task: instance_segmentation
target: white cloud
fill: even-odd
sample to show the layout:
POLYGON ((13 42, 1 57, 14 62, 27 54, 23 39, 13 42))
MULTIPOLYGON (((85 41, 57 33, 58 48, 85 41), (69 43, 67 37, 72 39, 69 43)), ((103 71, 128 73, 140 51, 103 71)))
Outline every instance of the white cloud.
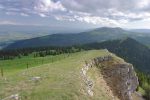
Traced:
POLYGON ((61 20, 70 21, 78 21, 91 24, 98 25, 110 25, 110 26, 114 25, 118 26, 123 24, 126 23, 139 20, 148 20, 150 17, 150 0, 1 0, 0 3, 0 9, 5 8, 5 13, 9 15, 14 15, 17 13, 21 15, 22 16, 32 16, 32 14, 41 16, 42 17, 47 17, 52 16, 56 18, 56 20, 63 21, 61 20))
POLYGON ((65 8, 64 7, 61 3, 60 1, 54 2, 50 0, 36 0, 36 2, 34 8, 36 11, 43 12, 56 11, 64 11, 67 9, 65 8))
POLYGON ((55 16, 55 19, 61 21, 69 21, 73 22, 76 21, 73 17, 69 16, 64 16, 66 15, 62 16, 55 16))
POLYGON ((104 18, 96 16, 85 16, 83 17, 75 16, 75 19, 79 21, 84 22, 95 24, 95 25, 98 24, 106 26, 115 25, 117 26, 120 25, 117 21, 109 19, 110 18, 104 18))
POLYGON ((2 20, 4 21, 0 21, 0 25, 24 25, 22 26, 26 25, 37 26, 44 26, 41 24, 26 24, 13 21, 7 20, 2 20))
POLYGON ((150 4, 150 0, 138 0, 137 5, 137 7, 141 8, 140 9, 148 7, 150 4))
POLYGON ((8 20, 4 21, 0 21, 0 25, 19 25, 21 24, 11 21, 6 21, 8 20))
POLYGON ((20 13, 21 17, 22 16, 28 17, 29 15, 25 13, 20 13))
POLYGON ((42 17, 47 17, 45 14, 41 13, 38 14, 42 17))
POLYGON ((4 14, 11 15, 16 15, 16 13, 14 12, 7 12, 4 14))

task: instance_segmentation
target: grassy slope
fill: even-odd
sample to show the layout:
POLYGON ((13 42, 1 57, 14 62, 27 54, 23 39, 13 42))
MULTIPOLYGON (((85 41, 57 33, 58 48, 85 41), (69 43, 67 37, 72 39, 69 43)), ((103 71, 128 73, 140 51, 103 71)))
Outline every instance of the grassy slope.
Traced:
POLYGON ((22 99, 20 100, 110 100, 112 99, 112 95, 110 90, 100 75, 98 70, 95 68, 89 71, 89 76, 90 74, 91 78, 95 80, 94 92, 94 96, 90 98, 84 90, 86 88, 84 85, 82 78, 80 74, 81 69, 85 63, 85 59, 87 61, 96 57, 104 56, 109 54, 107 51, 103 50, 93 50, 91 51, 85 51, 72 54, 70 56, 60 60, 52 63, 50 59, 49 60, 50 63, 42 65, 41 65, 27 69, 22 69, 18 71, 14 72, 8 72, 12 74, 7 74, 5 78, 0 77, 0 99, 4 98, 13 94, 14 94, 18 93, 21 97, 22 99), (31 78, 37 76, 41 77, 41 80, 37 82, 31 80, 31 78), (98 79, 97 81, 97 77, 101 77, 98 79))
POLYGON ((6 76, 10 74, 13 74, 19 71, 23 70, 27 68, 27 63, 29 68, 31 67, 33 67, 43 64, 53 62, 58 61, 67 57, 69 55, 67 54, 63 54, 54 56, 38 57, 34 58, 32 54, 31 55, 23 57, 20 59, 16 58, 13 60, 0 60, 0 68, 3 68, 4 72, 5 77, 6 76))

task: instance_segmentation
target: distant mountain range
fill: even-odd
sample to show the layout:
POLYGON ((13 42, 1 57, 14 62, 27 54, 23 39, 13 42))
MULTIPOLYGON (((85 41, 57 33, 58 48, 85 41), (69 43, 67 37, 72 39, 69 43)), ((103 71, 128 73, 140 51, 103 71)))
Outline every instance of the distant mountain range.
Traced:
POLYGON ((133 29, 129 31, 135 32, 142 33, 150 33, 150 29, 133 29))
POLYGON ((52 34, 61 33, 72 33, 72 32, 76 33, 81 32, 86 30, 87 29, 73 28, 69 28, 69 29, 64 27, 54 26, 56 27, 46 26, 38 26, 22 25, 0 25, 0 42, 10 41, 14 41, 23 39, 27 39, 37 37, 48 35, 52 34))
POLYGON ((84 32, 73 34, 54 34, 40 37, 29 39, 20 40, 13 43, 7 46, 6 49, 24 48, 31 47, 36 47, 53 46, 68 46, 82 44, 90 43, 95 42, 101 42, 109 40, 119 39, 125 37, 131 37, 136 40, 146 45, 150 45, 150 34, 146 33, 142 34, 144 33, 129 32, 131 31, 124 30, 120 28, 115 28, 101 27, 103 28, 98 28, 90 31, 84 32))
POLYGON ((65 33, 66 34, 70 34, 82 32, 88 30, 90 29, 88 29, 82 28, 84 29, 78 28, 71 28, 55 26, 56 27, 46 26, 36 26, 30 25, 32 26, 28 25, 0 25, 0 49, 4 48, 5 47, 11 43, 12 43, 19 40, 31 39, 32 38, 44 36, 54 34, 60 33, 61 34, 65 33))

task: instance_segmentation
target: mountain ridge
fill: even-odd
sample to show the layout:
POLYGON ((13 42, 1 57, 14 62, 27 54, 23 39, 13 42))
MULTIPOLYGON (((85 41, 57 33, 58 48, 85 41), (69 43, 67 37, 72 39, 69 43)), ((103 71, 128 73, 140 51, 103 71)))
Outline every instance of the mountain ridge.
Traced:
POLYGON ((102 28, 97 28, 93 30, 91 30, 84 32, 73 34, 56 34, 48 35, 40 37, 32 38, 30 39, 20 40, 8 45, 5 49, 15 49, 20 48, 37 47, 54 46, 67 46, 78 45, 90 43, 97 42, 101 42, 109 40, 122 39, 120 38, 130 37, 145 45, 150 45, 150 33, 148 36, 147 34, 131 32, 118 27, 114 28, 104 27, 100 27, 102 28))
POLYGON ((109 28, 103 27, 101 28, 97 28, 97 29, 86 32, 76 33, 78 34, 55 34, 39 37, 30 39, 22 40, 16 42, 11 44, 7 47, 5 47, 11 49, 16 48, 23 48, 30 47, 47 46, 68 46, 80 44, 83 44, 95 42, 100 42, 105 41, 111 39, 117 39, 122 37, 126 37, 127 35, 123 33, 127 33, 126 31, 119 28, 109 28), (121 33, 119 32, 122 31, 121 33))
POLYGON ((112 40, 100 43, 94 43, 83 45, 84 49, 88 50, 91 49, 108 49, 109 51, 114 53, 126 60, 128 62, 133 64, 136 68, 145 72, 146 72, 150 73, 150 68, 149 70, 150 63, 149 65, 150 56, 149 58, 150 53, 150 49, 146 46, 133 39, 128 37, 129 38, 120 39, 116 40, 112 40))

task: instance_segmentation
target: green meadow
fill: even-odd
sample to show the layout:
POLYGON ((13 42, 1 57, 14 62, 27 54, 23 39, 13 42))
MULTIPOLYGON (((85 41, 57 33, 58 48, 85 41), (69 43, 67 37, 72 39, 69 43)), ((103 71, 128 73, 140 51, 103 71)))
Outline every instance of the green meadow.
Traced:
POLYGON ((33 57, 32 53, 31 55, 27 56, 23 56, 22 58, 16 58, 12 60, 0 60, 0 68, 4 70, 3 71, 4 76, 6 76, 10 74, 13 74, 25 69, 38 66, 43 64, 57 62, 55 61, 59 61, 66 58, 67 57, 71 55, 72 54, 63 54, 54 56, 38 57, 33 57))
MULTIPOLYGON (((21 100, 88 100, 95 99, 100 96, 101 95, 99 95, 94 98, 89 98, 88 96, 84 94, 82 85, 82 81, 80 73, 82 67, 85 62, 96 57, 107 55, 109 53, 105 50, 93 50, 91 51, 85 51, 69 54, 63 54, 55 56, 40 57, 36 58, 35 58, 31 56, 18 59, 17 58, 13 60, 0 61, 1 66, 3 66, 4 72, 4 76, 0 78, 0 100, 8 97, 14 94, 18 94, 20 96, 21 100), (33 77, 40 77, 40 80, 36 81, 33 80, 33 77), (29 68, 27 68, 27 63, 29 64, 29 68)), ((104 93, 97 93, 102 95, 101 98, 108 98, 106 94, 104 93)), ((101 92, 103 91, 98 91, 101 92)))

